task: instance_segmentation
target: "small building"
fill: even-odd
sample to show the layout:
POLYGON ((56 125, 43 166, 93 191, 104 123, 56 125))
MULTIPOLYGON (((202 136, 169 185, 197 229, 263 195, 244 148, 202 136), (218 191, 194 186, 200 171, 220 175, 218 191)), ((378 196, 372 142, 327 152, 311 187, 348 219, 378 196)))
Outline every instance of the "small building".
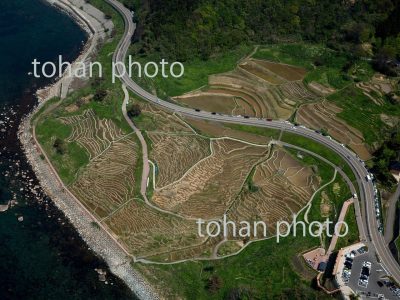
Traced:
POLYGON ((327 264, 327 263, 323 261, 321 262, 320 262, 317 268, 318 271, 323 272, 326 270, 327 264))
POLYGON ((390 172, 396 180, 398 182, 400 182, 400 162, 392 162, 390 165, 390 172))
POLYGON ((391 169, 390 172, 396 180, 398 182, 400 182, 400 170, 395 170, 391 169))

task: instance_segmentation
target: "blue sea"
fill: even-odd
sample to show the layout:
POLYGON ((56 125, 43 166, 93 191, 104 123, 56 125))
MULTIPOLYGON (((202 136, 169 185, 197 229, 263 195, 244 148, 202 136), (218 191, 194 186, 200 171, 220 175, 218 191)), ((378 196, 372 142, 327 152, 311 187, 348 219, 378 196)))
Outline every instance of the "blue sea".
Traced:
POLYGON ((14 205, 5 212, 0 212, 0 299, 136 299, 122 281, 110 274, 104 262, 91 252, 60 211, 56 209, 49 198, 44 195, 30 167, 26 162, 17 138, 17 130, 21 118, 30 111, 36 102, 33 92, 51 82, 35 79, 27 74, 33 69, 31 63, 35 57, 40 61, 56 61, 58 55, 63 55, 64 60, 72 60, 79 55, 87 36, 70 18, 41 0, 2 0, 0 11, 0 205, 5 204, 12 199, 14 205), (99 280, 95 268, 100 268, 108 271, 106 278, 107 284, 99 280))

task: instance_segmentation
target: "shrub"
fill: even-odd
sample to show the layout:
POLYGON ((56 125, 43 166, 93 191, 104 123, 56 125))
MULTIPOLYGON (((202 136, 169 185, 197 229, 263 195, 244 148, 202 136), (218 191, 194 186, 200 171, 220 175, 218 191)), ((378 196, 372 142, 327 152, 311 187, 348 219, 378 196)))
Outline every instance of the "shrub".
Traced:
POLYGON ((130 108, 129 108, 127 112, 129 117, 133 118, 138 117, 141 113, 141 107, 137 104, 132 105, 130 108))
POLYGON ((65 152, 65 147, 64 143, 60 138, 56 138, 53 144, 53 146, 58 154, 63 155, 65 152))
POLYGON ((102 89, 98 90, 97 90, 93 98, 95 101, 100 102, 104 100, 104 99, 107 95, 107 91, 102 89))

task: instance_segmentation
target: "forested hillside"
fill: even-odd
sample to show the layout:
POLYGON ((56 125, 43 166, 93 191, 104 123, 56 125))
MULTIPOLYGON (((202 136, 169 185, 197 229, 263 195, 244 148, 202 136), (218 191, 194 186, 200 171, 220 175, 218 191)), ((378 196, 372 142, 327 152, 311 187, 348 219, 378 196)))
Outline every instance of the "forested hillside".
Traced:
POLYGON ((125 4, 137 13, 135 18, 138 22, 138 29, 134 37, 136 54, 143 55, 155 54, 171 59, 176 59, 182 61, 195 57, 206 59, 215 54, 243 43, 250 43, 259 44, 284 41, 286 42, 304 40, 321 43, 326 43, 332 48, 348 50, 355 55, 371 55, 380 52, 385 56, 394 57, 400 55, 400 47, 399 26, 387 26, 387 24, 398 24, 400 0, 341 0, 291 0, 287 1, 277 0, 124 0, 125 4))

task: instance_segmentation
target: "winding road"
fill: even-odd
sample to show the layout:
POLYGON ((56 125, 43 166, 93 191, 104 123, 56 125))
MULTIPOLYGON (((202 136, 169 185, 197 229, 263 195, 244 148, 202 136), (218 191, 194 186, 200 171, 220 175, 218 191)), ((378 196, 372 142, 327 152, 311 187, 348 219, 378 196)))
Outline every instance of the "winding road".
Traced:
POLYGON ((398 184, 395 193, 390 197, 389 201, 389 205, 386 211, 387 211, 385 229, 385 239, 387 243, 389 243, 395 238, 394 235, 394 228, 396 220, 396 212, 397 202, 399 201, 400 195, 400 184, 398 184))
POLYGON ((378 226, 375 214, 374 201, 374 189, 372 181, 366 181, 366 177, 369 173, 360 159, 351 151, 334 140, 328 138, 310 129, 303 127, 295 127, 291 123, 284 121, 266 121, 265 119, 251 118, 246 118, 228 115, 214 115, 209 112, 201 111, 196 111, 161 99, 145 90, 131 79, 120 64, 124 64, 131 41, 132 36, 136 28, 132 18, 133 13, 116 0, 105 0, 111 5, 120 13, 124 20, 125 24, 125 32, 113 56, 113 63, 119 63, 116 68, 121 76, 121 80, 126 86, 130 90, 142 98, 166 110, 181 114, 182 116, 226 123, 232 123, 281 130, 299 135, 310 139, 321 144, 339 154, 349 165, 356 176, 359 192, 358 196, 361 214, 357 214, 359 229, 361 240, 369 246, 369 251, 375 251, 378 260, 393 279, 400 283, 400 269, 398 264, 392 255, 385 240, 383 235, 378 231, 378 226))

